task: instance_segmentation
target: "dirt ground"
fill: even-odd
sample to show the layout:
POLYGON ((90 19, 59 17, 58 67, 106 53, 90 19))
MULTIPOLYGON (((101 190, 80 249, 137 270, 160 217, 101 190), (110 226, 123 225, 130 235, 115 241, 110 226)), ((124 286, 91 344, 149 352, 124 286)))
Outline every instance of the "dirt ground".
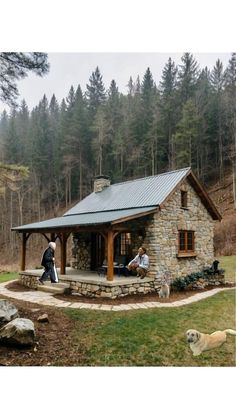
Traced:
MULTIPOLYGON (((34 346, 26 348, 17 348, 0 345, 0 366, 51 366, 49 365, 72 366, 86 364, 86 353, 81 345, 73 341, 73 332, 75 325, 74 321, 70 319, 64 314, 62 309, 43 306, 10 298, 6 298, 10 301, 17 307, 20 317, 28 318, 34 322, 36 337, 34 346), (38 317, 44 313, 48 314, 49 322, 45 323, 38 322, 38 317)), ((77 302, 79 301, 102 304, 120 304, 151 301, 172 302, 183 299, 202 291, 191 291, 171 293, 170 299, 160 299, 157 294, 149 294, 142 296, 130 296, 124 297, 118 300, 100 299, 93 299, 70 295, 57 295, 56 298, 66 301, 77 302)), ((17 282, 8 284, 8 288, 17 292, 28 290, 17 282)), ((0 295, 0 299, 6 299, 5 296, 0 295)), ((86 327, 82 324, 81 327, 86 327)))

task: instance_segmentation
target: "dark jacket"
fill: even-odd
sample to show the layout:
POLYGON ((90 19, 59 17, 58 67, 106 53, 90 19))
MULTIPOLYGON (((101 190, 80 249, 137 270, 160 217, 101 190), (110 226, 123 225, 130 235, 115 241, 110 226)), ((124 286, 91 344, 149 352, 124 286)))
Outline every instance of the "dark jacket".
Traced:
POLYGON ((41 263, 41 265, 45 267, 45 268, 49 268, 53 267, 54 261, 53 263, 54 254, 54 250, 52 248, 48 247, 44 252, 41 263))

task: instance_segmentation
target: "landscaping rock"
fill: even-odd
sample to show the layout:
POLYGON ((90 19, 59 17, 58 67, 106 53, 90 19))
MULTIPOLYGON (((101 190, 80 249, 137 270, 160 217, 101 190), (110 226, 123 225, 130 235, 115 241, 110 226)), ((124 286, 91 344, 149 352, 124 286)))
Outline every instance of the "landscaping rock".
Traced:
POLYGON ((19 317, 18 311, 14 304, 4 299, 1 299, 0 302, 0 327, 4 325, 14 319, 18 317, 19 317))
POLYGON ((49 319, 47 314, 45 312, 44 314, 38 317, 37 321, 42 323, 47 322, 49 322, 49 319))
POLYGON ((0 342, 8 345, 21 346, 29 346, 34 344, 35 334, 34 324, 31 320, 23 318, 16 318, 3 327, 0 331, 0 342))

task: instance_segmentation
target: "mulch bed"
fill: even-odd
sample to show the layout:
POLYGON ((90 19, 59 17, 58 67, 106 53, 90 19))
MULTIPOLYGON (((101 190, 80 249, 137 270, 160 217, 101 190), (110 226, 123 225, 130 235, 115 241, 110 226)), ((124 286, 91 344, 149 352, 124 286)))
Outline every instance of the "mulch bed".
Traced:
MULTIPOLYGON (((155 302, 168 303, 178 301, 206 291, 213 289, 218 287, 208 286, 204 289, 194 290, 188 290, 171 292, 169 299, 160 298, 157 293, 151 293, 144 295, 130 295, 122 297, 115 299, 104 298, 88 297, 76 295, 69 295, 55 294, 55 297, 63 301, 67 301, 73 303, 77 302, 95 304, 101 304, 114 305, 139 303, 148 302, 155 302)), ((22 285, 17 281, 10 283, 6 286, 9 290, 17 292, 28 291, 32 291, 32 289, 27 288, 22 285)), ((225 285, 221 284, 220 288, 229 287, 235 285, 225 285)))
POLYGON ((0 299, 6 299, 11 302, 17 307, 20 317, 29 319, 33 321, 35 328, 36 339, 33 347, 17 348, 10 346, 0 345, 0 366, 48 366, 53 365, 70 366, 83 364, 84 356, 82 347, 75 343, 73 339, 74 321, 66 316, 61 309, 42 306, 24 301, 17 300, 0 295, 0 299), (37 318, 44 313, 48 314, 49 322, 45 323, 38 323, 37 318))

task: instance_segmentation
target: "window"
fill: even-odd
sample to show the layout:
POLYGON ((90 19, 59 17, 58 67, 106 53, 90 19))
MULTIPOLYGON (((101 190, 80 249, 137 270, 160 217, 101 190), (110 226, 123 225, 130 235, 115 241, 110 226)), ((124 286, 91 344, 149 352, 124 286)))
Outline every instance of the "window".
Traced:
POLYGON ((115 246, 116 251, 115 252, 116 255, 127 255, 129 252, 129 247, 131 244, 131 233, 127 232, 126 233, 122 233, 117 236, 117 240, 115 246))
POLYGON ((181 191, 181 207, 183 208, 187 208, 187 191, 181 191))
POLYGON ((179 248, 178 250, 179 254, 193 254, 194 252, 194 231, 182 230, 180 230, 179 233, 179 248))

